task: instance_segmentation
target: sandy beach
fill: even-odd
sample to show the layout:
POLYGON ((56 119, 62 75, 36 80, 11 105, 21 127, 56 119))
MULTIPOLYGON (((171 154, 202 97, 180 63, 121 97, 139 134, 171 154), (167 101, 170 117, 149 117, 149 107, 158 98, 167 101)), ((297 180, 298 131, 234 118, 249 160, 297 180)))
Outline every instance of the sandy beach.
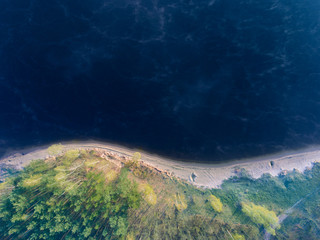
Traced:
MULTIPOLYGON (((121 156, 130 157, 135 152, 140 152, 142 156, 141 161, 151 167, 166 171, 177 177, 187 181, 197 186, 211 188, 218 188, 224 180, 236 175, 239 170, 243 168, 251 175, 255 178, 259 178, 263 173, 269 173, 274 176, 282 172, 296 170, 302 172, 307 168, 311 168, 314 162, 320 162, 320 147, 309 148, 304 150, 268 155, 260 157, 229 162, 230 163, 217 164, 184 162, 166 158, 144 152, 139 149, 132 149, 104 142, 90 141, 83 141, 79 142, 62 142, 65 150, 74 149, 100 149, 121 156)), ((44 159, 50 156, 47 151, 48 146, 42 146, 13 152, 0 160, 0 166, 9 166, 21 169, 35 159, 44 159)))

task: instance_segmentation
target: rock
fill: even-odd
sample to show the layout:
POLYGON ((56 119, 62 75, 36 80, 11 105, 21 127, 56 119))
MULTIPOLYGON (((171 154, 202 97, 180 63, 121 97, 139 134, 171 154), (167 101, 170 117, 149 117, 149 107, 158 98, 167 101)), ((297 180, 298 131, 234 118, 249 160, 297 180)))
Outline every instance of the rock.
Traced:
POLYGON ((193 182, 195 182, 197 177, 197 174, 194 172, 193 171, 190 177, 190 180, 193 182))

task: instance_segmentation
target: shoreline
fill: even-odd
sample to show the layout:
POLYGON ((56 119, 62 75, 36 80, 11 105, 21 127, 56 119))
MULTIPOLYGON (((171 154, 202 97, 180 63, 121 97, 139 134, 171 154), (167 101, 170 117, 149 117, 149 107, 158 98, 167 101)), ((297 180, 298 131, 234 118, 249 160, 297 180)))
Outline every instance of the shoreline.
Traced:
MULTIPOLYGON (((320 147, 311 147, 303 150, 278 153, 252 158, 236 160, 231 162, 223 163, 208 163, 184 162, 172 159, 166 158, 137 149, 124 147, 112 143, 93 141, 72 141, 67 142, 61 142, 65 150, 74 149, 102 149, 121 156, 131 156, 135 152, 140 152, 142 156, 140 161, 154 168, 169 172, 174 176, 187 181, 199 187, 214 188, 219 188, 223 181, 233 176, 237 175, 237 171, 243 168, 254 178, 259 178, 262 174, 267 173, 276 176, 282 172, 296 170, 302 172, 307 168, 311 168, 314 162, 320 162, 320 147)), ((20 169, 27 165, 31 161, 37 159, 44 159, 48 157, 47 148, 53 144, 43 146, 24 149, 7 154, 0 160, 0 165, 6 165, 20 169)))

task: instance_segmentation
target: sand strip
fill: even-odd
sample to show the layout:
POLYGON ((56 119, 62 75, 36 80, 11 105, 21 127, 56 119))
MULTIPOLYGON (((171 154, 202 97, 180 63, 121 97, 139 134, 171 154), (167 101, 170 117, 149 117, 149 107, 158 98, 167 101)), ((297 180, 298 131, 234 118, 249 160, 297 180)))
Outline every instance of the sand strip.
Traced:
MULTIPOLYGON (((213 164, 185 162, 178 161, 143 152, 137 149, 131 149, 112 144, 94 141, 83 141, 81 142, 68 142, 62 143, 65 149, 102 149, 120 156, 131 156, 134 152, 139 151, 142 155, 141 160, 152 167, 168 172, 175 176, 190 182, 195 185, 204 187, 215 188, 219 187, 224 180, 232 176, 236 175, 239 169, 243 168, 256 179, 265 173, 269 173, 274 176, 282 172, 296 170, 303 172, 307 168, 311 168, 314 162, 320 162, 320 147, 307 149, 302 151, 290 152, 266 156, 258 158, 246 159, 223 164, 213 164)), ((2 166, 8 165, 20 169, 29 164, 29 162, 35 159, 44 159, 48 157, 47 146, 18 151, 7 156, 0 160, 2 166)))

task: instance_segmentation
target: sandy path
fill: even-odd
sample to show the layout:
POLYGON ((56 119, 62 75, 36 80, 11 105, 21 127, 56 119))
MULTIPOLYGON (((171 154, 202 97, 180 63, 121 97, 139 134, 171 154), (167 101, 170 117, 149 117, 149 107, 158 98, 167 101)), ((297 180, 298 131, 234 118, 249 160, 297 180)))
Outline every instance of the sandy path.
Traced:
MULTIPOLYGON (((93 141, 85 141, 81 142, 70 142, 62 143, 65 147, 65 149, 72 149, 76 148, 83 149, 92 149, 97 148, 106 150, 124 156, 131 156, 134 152, 139 151, 142 155, 142 161, 158 169, 165 170, 182 179, 189 181, 198 186, 214 188, 221 186, 222 181, 236 174, 236 169, 244 168, 255 178, 259 177, 264 173, 269 173, 274 176, 285 170, 298 170, 302 172, 308 167, 312 167, 312 163, 320 161, 320 147, 307 149, 308 150, 266 156, 258 158, 246 159, 223 164, 207 164, 201 163, 183 162, 170 159, 147 153, 137 149, 131 149, 112 144, 93 141), (195 181, 192 181, 192 173, 196 174, 195 181)), ((48 157, 47 146, 22 150, 1 159, 0 163, 10 165, 20 169, 27 165, 31 160, 38 159, 44 159, 48 157)))

